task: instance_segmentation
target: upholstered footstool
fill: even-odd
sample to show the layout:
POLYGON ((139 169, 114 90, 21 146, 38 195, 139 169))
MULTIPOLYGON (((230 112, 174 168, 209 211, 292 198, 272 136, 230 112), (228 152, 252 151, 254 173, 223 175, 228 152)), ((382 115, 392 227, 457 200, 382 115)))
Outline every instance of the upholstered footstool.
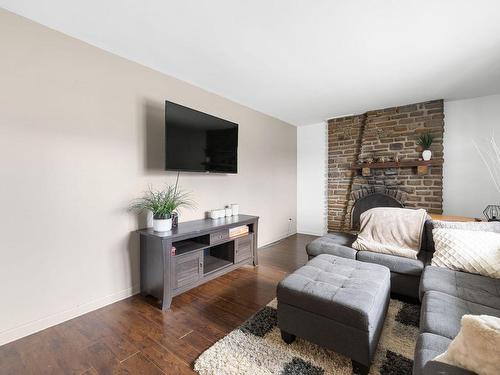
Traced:
POLYGON ((390 299, 390 272, 387 267, 375 264, 365 263, 332 255, 323 254, 316 257, 280 282, 277 289, 278 309, 277 308, 278 324, 283 340, 288 344, 292 343, 297 336, 342 354, 351 358, 354 372, 360 374, 367 374, 377 347, 390 299))

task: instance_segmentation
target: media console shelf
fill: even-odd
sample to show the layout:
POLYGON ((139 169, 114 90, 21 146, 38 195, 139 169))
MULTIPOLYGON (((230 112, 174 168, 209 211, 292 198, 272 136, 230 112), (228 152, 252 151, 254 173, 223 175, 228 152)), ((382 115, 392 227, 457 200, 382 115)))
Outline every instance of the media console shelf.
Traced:
POLYGON ((141 280, 141 294, 150 295, 161 301, 163 311, 169 308, 173 297, 215 278, 247 264, 257 265, 257 246, 258 216, 239 215, 215 220, 205 219, 179 223, 177 227, 168 232, 160 233, 154 232, 152 228, 140 230, 140 258, 141 280), (233 237, 229 237, 229 228, 245 225, 249 227, 249 234, 233 237))

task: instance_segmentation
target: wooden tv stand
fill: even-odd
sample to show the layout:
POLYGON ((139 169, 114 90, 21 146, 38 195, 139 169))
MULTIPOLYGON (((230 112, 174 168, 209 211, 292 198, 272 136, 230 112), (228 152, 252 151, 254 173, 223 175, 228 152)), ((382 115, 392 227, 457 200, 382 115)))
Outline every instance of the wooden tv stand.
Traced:
POLYGON ((247 264, 257 265, 257 244, 258 216, 239 215, 215 220, 211 219, 205 219, 179 223, 177 227, 168 232, 160 233, 154 232, 152 228, 140 230, 140 259, 141 281, 141 294, 154 296, 161 301, 163 310, 169 308, 173 297, 215 278, 247 264), (248 234, 232 238, 229 237, 229 229, 246 224, 249 228, 248 234))

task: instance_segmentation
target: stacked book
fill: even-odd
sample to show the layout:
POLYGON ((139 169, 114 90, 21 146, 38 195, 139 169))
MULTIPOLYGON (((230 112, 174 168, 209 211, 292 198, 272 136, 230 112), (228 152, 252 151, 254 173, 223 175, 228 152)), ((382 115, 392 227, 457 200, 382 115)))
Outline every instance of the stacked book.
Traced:
POLYGON ((246 225, 242 225, 244 226, 240 226, 232 228, 229 229, 229 237, 235 237, 244 235, 249 233, 249 227, 246 225))

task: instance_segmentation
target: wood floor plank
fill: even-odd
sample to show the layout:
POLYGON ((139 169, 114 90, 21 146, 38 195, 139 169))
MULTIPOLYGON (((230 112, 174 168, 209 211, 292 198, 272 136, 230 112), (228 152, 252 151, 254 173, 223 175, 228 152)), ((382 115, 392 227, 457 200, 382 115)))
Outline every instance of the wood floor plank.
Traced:
POLYGON ((59 354, 57 348, 51 346, 51 342, 57 333, 53 329, 48 329, 23 339, 22 347, 20 344, 17 349, 21 357, 26 370, 26 374, 41 374, 39 375, 64 373, 64 369, 59 366, 59 361, 63 359, 59 354))
POLYGON ((176 354, 182 360, 187 364, 191 364, 199 354, 192 346, 187 343, 180 340, 176 334, 177 332, 172 332, 170 327, 161 326, 143 317, 138 313, 129 308, 122 305, 101 313, 104 320, 115 327, 117 331, 121 331, 125 335, 137 345, 141 345, 141 342, 150 339, 162 345, 176 354))
POLYGON ((164 372, 151 361, 147 357, 141 353, 138 353, 123 361, 120 365, 118 369, 115 373, 117 375, 164 375, 168 373, 164 372))
POLYGON ((106 344, 101 342, 98 342, 85 349, 85 355, 92 367, 98 374, 103 375, 110 375, 115 374, 118 370, 120 366, 120 361, 116 357, 112 351, 106 344))
POLYGON ((77 375, 99 375, 99 373, 92 367, 80 374, 77 375))
POLYGON ((152 340, 148 339, 142 342, 143 346, 141 352, 151 361, 163 371, 168 374, 178 374, 182 375, 187 374, 191 374, 195 373, 190 369, 192 368, 191 364, 186 363, 180 359, 177 355, 170 351, 166 348, 152 340))
POLYGON ((122 361, 127 358, 139 351, 137 347, 133 344, 132 344, 131 340, 123 336, 117 335, 110 335, 103 338, 102 342, 106 344, 110 349, 118 360, 122 361))
POLYGON ((201 353, 242 323, 275 297, 277 282, 307 261, 305 246, 314 236, 294 235, 259 251, 259 267, 245 266, 173 298, 171 310, 162 311, 156 307, 158 302, 138 295, 131 297, 17 341, 0 347, 0 375, 14 375, 74 374, 83 375, 134 374, 170 374, 189 375, 194 374, 193 363, 201 353))
POLYGON ((54 330, 54 335, 47 340, 51 351, 56 351, 57 355, 54 356, 59 367, 64 373, 71 374, 80 374, 90 369, 91 365, 86 356, 82 355, 82 347, 76 343, 68 340, 68 339, 62 336, 58 332, 54 330))
POLYGON ((28 373, 28 369, 24 366, 21 355, 19 353, 16 348, 16 343, 13 343, 2 346, 0 349, 0 374, 10 375, 23 374, 28 373))

